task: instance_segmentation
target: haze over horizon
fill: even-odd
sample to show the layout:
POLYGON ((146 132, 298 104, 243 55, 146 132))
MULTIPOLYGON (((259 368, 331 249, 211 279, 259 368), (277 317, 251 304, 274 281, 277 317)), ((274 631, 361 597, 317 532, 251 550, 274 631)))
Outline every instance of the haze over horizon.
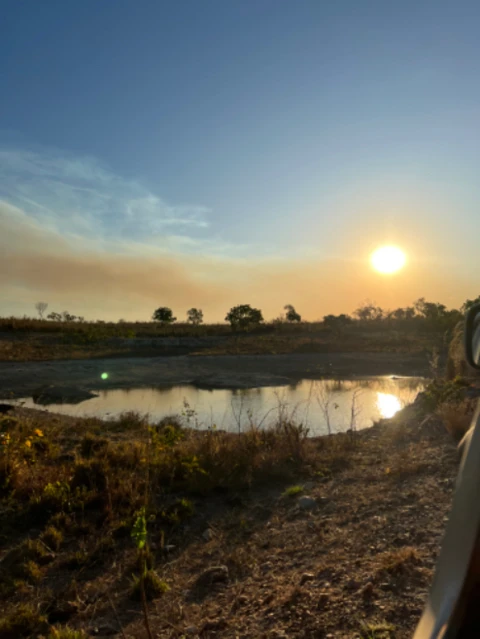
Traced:
POLYGON ((4 99, 0 105, 0 315, 35 315, 34 303, 43 299, 51 310, 67 311, 87 318, 147 320, 157 306, 171 306, 179 320, 192 305, 203 309, 206 321, 222 321, 229 307, 242 302, 261 308, 266 319, 278 316, 287 302, 293 304, 305 319, 317 319, 328 313, 349 313, 368 297, 384 308, 404 307, 421 296, 454 307, 479 294, 480 184, 477 177, 480 148, 480 48, 477 31, 480 6, 473 2, 406 2, 395 5, 372 0, 338 2, 258 0, 165 3, 152 0, 68 3, 6 0, 0 30, 0 74, 4 99), (370 252, 388 243, 406 252, 407 265, 396 274, 383 275, 371 270, 370 252))

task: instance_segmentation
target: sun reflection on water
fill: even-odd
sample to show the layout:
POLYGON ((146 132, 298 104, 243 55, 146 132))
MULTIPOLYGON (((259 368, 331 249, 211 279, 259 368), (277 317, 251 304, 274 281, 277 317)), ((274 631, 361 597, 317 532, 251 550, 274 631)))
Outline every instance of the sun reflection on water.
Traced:
POLYGON ((385 393, 377 392, 377 406, 380 413, 383 418, 391 418, 403 407, 398 397, 394 395, 385 393))

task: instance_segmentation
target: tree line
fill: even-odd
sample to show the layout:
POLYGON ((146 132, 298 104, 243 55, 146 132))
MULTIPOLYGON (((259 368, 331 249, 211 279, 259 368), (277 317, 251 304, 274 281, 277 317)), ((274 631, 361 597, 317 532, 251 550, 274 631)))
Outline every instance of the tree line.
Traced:
MULTIPOLYGON (((419 298, 410 306, 389 310, 383 309, 371 301, 363 302, 351 315, 345 314, 336 315, 330 314, 324 316, 322 320, 326 327, 334 329, 340 329, 356 321, 369 322, 388 322, 393 320, 406 322, 422 320, 426 321, 429 325, 450 326, 461 320, 465 312, 472 306, 480 303, 480 295, 473 299, 467 299, 460 309, 448 309, 445 305, 428 301, 424 298, 419 298)), ((225 321, 229 323, 234 330, 246 330, 264 323, 262 311, 247 304, 241 304, 231 308, 225 316, 225 321)), ((168 325, 178 321, 170 307, 162 306, 154 311, 152 317, 153 321, 168 325)), ((302 321, 302 317, 291 304, 286 304, 284 308, 285 313, 276 319, 274 323, 286 322, 291 323, 298 323, 302 321)), ((53 321, 74 322, 84 322, 84 317, 71 314, 66 310, 61 313, 51 312, 46 318, 53 321)), ((203 310, 192 306, 186 313, 186 322, 194 326, 198 326, 204 323, 203 310)), ((35 306, 40 318, 44 319, 48 306, 47 302, 37 302, 35 306)), ((122 324, 125 320, 119 320, 122 324)))
MULTIPOLYGON (((231 325, 233 329, 246 329, 261 324, 264 320, 261 310, 253 307, 248 304, 241 304, 231 308, 224 319, 231 325)), ((165 324, 171 324, 175 322, 177 318, 173 316, 172 310, 168 307, 159 307, 153 312, 152 320, 165 324)), ((192 308, 187 311, 187 322, 193 325, 199 325, 203 323, 203 313, 202 309, 192 308)), ((292 304, 288 304, 283 308, 286 312, 283 319, 288 322, 301 322, 301 317, 296 311, 292 304)))

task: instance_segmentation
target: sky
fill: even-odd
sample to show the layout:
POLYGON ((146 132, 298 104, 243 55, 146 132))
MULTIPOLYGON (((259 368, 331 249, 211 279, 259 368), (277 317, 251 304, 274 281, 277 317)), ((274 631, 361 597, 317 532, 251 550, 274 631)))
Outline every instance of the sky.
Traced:
POLYGON ((206 321, 221 321, 231 306, 246 302, 262 309, 267 320, 279 316, 285 304, 293 304, 306 319, 315 320, 328 313, 349 313, 367 298, 386 308, 404 306, 421 296, 454 308, 480 293, 478 240, 480 233, 480 42, 478 32, 480 5, 473 1, 428 1, 340 0, 331 3, 318 0, 177 0, 84 0, 80 2, 3 0, 0 38, 0 315, 34 315, 36 301, 48 301, 49 310, 66 311, 92 319, 148 319, 157 306, 170 306, 180 320, 192 305, 203 309, 206 321), (369 253, 383 244, 399 245, 407 254, 407 266, 394 276, 379 275, 369 266, 369 253))

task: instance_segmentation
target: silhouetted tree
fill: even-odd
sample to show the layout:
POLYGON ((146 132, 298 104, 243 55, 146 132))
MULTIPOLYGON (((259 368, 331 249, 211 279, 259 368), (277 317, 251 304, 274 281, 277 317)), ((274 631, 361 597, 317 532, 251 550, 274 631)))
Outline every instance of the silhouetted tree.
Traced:
POLYGON ((289 322, 299 322, 301 321, 301 317, 296 311, 293 305, 288 304, 284 306, 284 310, 286 311, 286 320, 289 322))
POLYGON ((383 315, 383 310, 379 307, 375 305, 375 302, 365 301, 360 307, 355 310, 353 314, 360 320, 369 321, 382 319, 383 315))
POLYGON ((427 302, 424 298, 420 298, 414 303, 414 307, 418 315, 427 319, 432 320, 436 320, 447 315, 447 310, 445 305, 438 303, 427 302))
POLYGON ((249 304, 235 306, 231 309, 224 319, 230 323, 233 330, 241 329, 242 330, 247 330, 252 326, 260 324, 263 320, 262 312, 258 309, 252 308, 249 304))
POLYGON ((192 308, 187 311, 187 322, 196 326, 202 324, 203 322, 203 311, 200 309, 194 308, 192 308))
POLYGON ((399 308, 394 310, 390 312, 388 316, 390 319, 403 320, 411 320, 415 315, 415 309, 412 307, 407 307, 405 308, 399 308))
POLYGON ((46 311, 48 307, 48 303, 44 302, 37 302, 35 305, 35 309, 36 309, 39 315, 40 319, 43 319, 45 311, 46 311))
POLYGON ((465 301, 461 308, 462 313, 464 313, 470 309, 473 305, 480 304, 480 296, 478 296, 478 297, 472 300, 468 299, 465 301))
POLYGON ((47 317, 47 319, 49 319, 53 321, 62 321, 62 315, 59 313, 55 312, 51 312, 47 317))
POLYGON ((173 316, 172 310, 167 307, 160 307, 155 310, 152 317, 153 321, 157 321, 164 324, 170 324, 176 321, 177 318, 173 316))
POLYGON ((338 330, 343 328, 352 323, 352 318, 345 314, 341 314, 337 316, 332 314, 324 316, 323 321, 325 327, 334 330, 338 330))

